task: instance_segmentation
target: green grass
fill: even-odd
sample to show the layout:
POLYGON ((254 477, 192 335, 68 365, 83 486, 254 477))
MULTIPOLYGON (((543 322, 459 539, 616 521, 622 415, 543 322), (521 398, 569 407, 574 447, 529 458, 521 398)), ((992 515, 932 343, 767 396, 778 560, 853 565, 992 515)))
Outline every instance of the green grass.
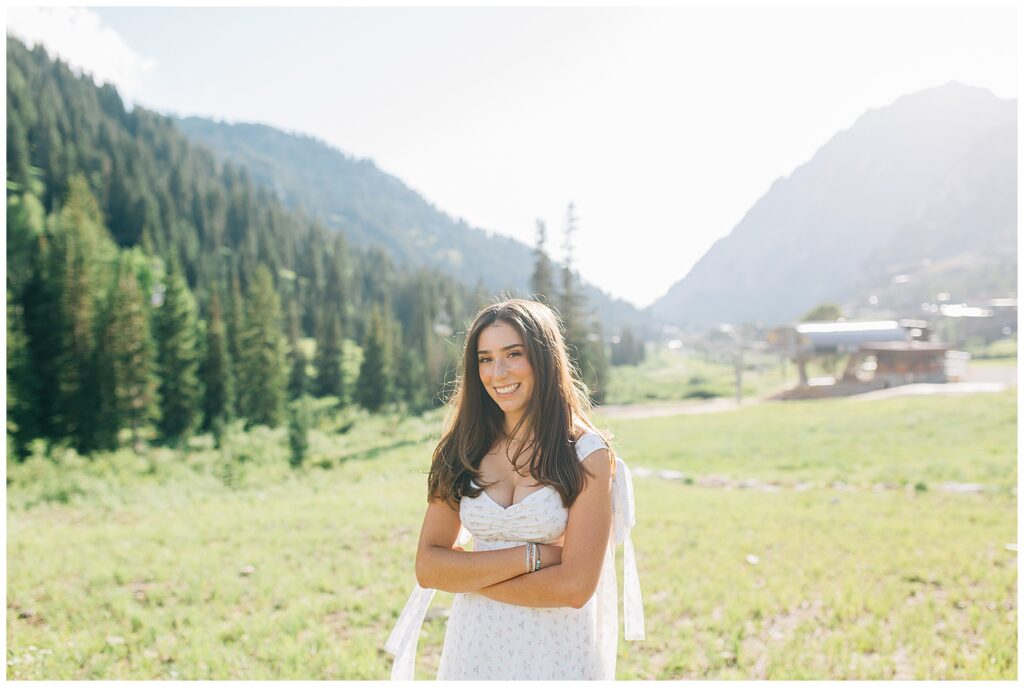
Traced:
POLYGON ((968 362, 968 369, 975 367, 997 367, 1001 368, 1012 367, 1016 368, 1017 360, 1015 354, 1014 357, 973 358, 968 362))
POLYGON ((1016 361, 1017 355, 1017 341, 1016 337, 997 340, 987 344, 979 342, 972 342, 968 344, 967 349, 972 355, 972 362, 980 360, 998 360, 1004 363, 1016 361))
MULTIPOLYGON (((638 366, 616 366, 610 368, 605 404, 625 404, 671 400, 698 400, 717 397, 735 397, 735 370, 733 364, 705 360, 694 354, 675 351, 659 350, 638 366)), ((777 357, 749 353, 745 360, 743 376, 743 397, 748 398, 761 396, 778 390, 796 381, 795 367, 787 362, 785 373, 777 357)))
POLYGON ((981 500, 937 494, 804 492, 795 494, 712 490, 655 480, 638 480, 636 541, 647 615, 648 641, 620 644, 620 678, 665 679, 715 678, 834 679, 888 679, 900 674, 918 679, 1007 678, 1016 675, 1016 556, 1002 545, 1015 540, 1015 500, 1004 496, 981 500), (756 566, 747 561, 748 554, 759 557, 756 566))
POLYGON ((791 483, 807 480, 828 483, 836 481, 865 485, 882 482, 897 483, 979 482, 1007 489, 1016 486, 1016 402, 1015 389, 1003 393, 921 397, 899 397, 881 401, 846 399, 765 403, 734 412, 604 422, 617 437, 620 453, 632 465, 681 471, 689 475, 719 474, 791 483))
MULTIPOLYGON (((609 422, 630 465, 786 481, 898 482, 975 481, 999 487, 981 494, 948 494, 934 489, 842 492, 820 487, 801 492, 709 489, 679 482, 635 477, 638 523, 634 533, 645 603, 648 640, 620 643, 619 678, 1014 679, 1017 671, 1016 553, 1003 547, 1016 540, 1016 398, 1009 394, 769 404, 723 414, 609 422)), ((441 417, 437 410, 421 418, 371 417, 349 410, 337 418, 320 406, 308 464, 299 472, 288 469, 285 429, 231 434, 231 463, 202 436, 180 452, 157 448, 141 458, 124 451, 87 460, 64 454, 59 466, 41 454, 20 465, 8 463, 7 572, 7 677, 18 679, 387 679, 392 659, 380 650, 413 584, 413 556, 425 505, 425 474, 441 417)), ((430 679, 436 671, 450 594, 438 593, 419 644, 417 678, 430 679)))

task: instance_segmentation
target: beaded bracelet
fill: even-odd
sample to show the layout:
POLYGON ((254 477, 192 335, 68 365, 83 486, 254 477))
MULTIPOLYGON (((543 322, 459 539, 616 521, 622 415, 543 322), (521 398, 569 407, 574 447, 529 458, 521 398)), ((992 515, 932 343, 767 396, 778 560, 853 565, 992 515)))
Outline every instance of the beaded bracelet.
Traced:
POLYGON ((526 547, 527 569, 527 573, 530 573, 540 569, 540 562, 539 549, 537 544, 533 542, 527 542, 526 547))

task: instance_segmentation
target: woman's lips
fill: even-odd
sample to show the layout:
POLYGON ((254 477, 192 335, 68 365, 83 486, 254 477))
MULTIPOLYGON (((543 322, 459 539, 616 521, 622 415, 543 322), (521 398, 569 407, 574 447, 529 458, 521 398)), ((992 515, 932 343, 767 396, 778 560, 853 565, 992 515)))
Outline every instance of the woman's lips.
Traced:
POLYGON ((503 398, 508 397, 517 392, 522 383, 515 383, 499 387, 493 387, 498 397, 503 398))

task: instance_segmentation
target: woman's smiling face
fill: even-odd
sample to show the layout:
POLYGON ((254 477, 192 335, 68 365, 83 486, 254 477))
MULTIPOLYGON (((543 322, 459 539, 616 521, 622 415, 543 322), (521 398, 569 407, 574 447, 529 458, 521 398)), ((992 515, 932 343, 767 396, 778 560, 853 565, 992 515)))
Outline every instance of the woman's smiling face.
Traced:
POLYGON ((480 379, 487 392, 506 416, 506 429, 515 425, 525 410, 533 392, 534 377, 533 370, 528 358, 524 339, 515 327, 503 321, 498 321, 481 330, 477 344, 477 358, 480 379))

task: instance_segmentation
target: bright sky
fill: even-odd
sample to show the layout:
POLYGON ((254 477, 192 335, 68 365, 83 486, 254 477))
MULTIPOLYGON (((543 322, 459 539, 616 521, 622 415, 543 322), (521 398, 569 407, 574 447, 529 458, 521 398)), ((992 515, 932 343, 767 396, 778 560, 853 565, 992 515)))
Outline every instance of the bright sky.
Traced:
POLYGON ((718 239, 728 234, 771 183, 809 160, 820 146, 868 109, 886 106, 900 95, 952 81, 988 88, 1001 97, 1017 97, 1017 16, 1015 8, 842 8, 838 7, 742 8, 689 6, 664 8, 450 9, 94 8, 7 9, 7 29, 118 86, 129 100, 158 111, 261 123, 317 136, 349 154, 370 158, 448 213, 481 228, 514 236, 532 245, 537 217, 548 222, 550 252, 559 259, 565 206, 574 201, 580 221, 575 256, 581 275, 613 294, 644 307, 666 292, 718 239))

